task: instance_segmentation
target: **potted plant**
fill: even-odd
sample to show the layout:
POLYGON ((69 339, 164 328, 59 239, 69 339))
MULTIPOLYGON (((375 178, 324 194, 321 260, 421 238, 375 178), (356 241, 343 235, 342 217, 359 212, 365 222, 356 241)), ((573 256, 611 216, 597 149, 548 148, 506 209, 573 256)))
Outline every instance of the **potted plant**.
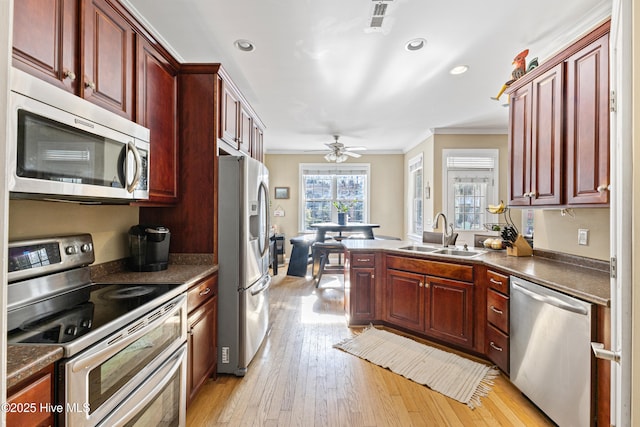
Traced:
POLYGON ((336 209, 338 213, 338 224, 341 225, 346 225, 347 221, 347 213, 350 207, 349 204, 344 203, 342 202, 337 201, 333 202, 333 204, 336 209))

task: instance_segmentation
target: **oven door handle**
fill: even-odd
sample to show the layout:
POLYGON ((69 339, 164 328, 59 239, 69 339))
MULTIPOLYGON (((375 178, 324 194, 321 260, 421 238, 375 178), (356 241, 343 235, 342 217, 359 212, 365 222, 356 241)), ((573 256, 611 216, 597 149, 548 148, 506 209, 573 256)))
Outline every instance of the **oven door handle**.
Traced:
POLYGON ((187 298, 186 294, 182 294, 169 302, 164 304, 159 308, 146 315, 145 317, 129 324, 120 332, 105 339, 107 347, 99 349, 84 357, 81 357, 72 363, 71 370, 75 373, 90 369, 114 355, 153 329, 161 324, 180 310, 183 310, 184 319, 181 321, 184 326, 181 332, 181 337, 186 339, 186 319, 185 306, 187 298), (170 310, 157 317, 159 311, 171 303, 175 304, 170 310))
MULTIPOLYGON (((155 386, 150 380, 140 386, 135 399, 131 398, 125 402, 122 407, 118 408, 98 425, 99 427, 104 426, 123 425, 134 417, 150 402, 157 397, 158 393, 171 381, 173 375, 183 364, 185 360, 187 352, 186 344, 180 348, 176 353, 159 368, 154 375, 161 378, 155 386), (123 411, 122 418, 117 419, 119 410, 123 411)), ((180 388, 186 390, 186 379, 181 379, 183 383, 180 388)), ((181 412, 180 416, 181 420, 185 416, 181 412)), ((181 401, 184 396, 180 396, 181 401)), ((184 398, 186 404, 186 395, 184 398)), ((182 421, 179 425, 183 425, 182 421)))

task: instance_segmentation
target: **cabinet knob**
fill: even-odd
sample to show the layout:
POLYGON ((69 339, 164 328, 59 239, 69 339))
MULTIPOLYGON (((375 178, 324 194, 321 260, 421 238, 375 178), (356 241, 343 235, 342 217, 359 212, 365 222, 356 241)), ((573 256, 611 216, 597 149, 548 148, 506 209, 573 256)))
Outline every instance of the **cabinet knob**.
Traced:
POLYGON ((91 90, 95 91, 96 87, 96 86, 95 82, 85 82, 85 88, 91 89, 91 90))
POLYGON ((603 193, 610 190, 610 186, 608 185, 600 185, 597 187, 597 191, 601 193, 603 193))
POLYGON ((76 74, 73 72, 69 70, 65 70, 64 73, 65 78, 66 78, 72 81, 75 81, 76 77, 76 74))
POLYGON ((423 287, 424 285, 424 284, 421 280, 419 283, 419 287, 423 287))

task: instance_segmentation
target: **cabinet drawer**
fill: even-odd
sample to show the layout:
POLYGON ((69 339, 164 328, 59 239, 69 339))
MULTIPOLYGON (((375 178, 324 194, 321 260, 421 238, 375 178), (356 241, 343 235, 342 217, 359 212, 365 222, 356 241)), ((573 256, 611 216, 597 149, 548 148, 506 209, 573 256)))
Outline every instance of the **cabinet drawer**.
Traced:
POLYGON ((218 277, 217 274, 196 284, 188 290, 188 301, 187 299, 188 312, 190 312, 204 303, 217 294, 217 285, 218 277))
POLYGON ((486 345, 485 350, 487 357, 506 373, 509 373, 509 337, 491 325, 487 325, 486 332, 486 345))
POLYGON ((491 270, 487 270, 487 281, 489 288, 495 289, 497 291, 507 295, 509 294, 509 277, 507 276, 491 270))
POLYGON ((400 257, 388 255, 386 259, 387 268, 408 271, 427 275, 440 277, 469 282, 473 282, 474 278, 474 271, 473 266, 460 264, 428 260, 405 257, 400 257))
POLYGON ((351 259, 352 267, 375 267, 375 255, 371 253, 353 253, 351 259))
POLYGON ((509 297, 503 295, 491 289, 487 290, 487 320, 503 332, 508 333, 509 331, 509 297))

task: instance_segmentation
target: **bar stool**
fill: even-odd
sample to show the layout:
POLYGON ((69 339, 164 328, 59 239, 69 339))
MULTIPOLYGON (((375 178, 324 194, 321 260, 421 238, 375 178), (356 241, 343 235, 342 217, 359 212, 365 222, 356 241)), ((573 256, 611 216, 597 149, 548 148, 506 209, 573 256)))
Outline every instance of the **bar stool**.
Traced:
POLYGON ((344 245, 339 241, 330 241, 326 242, 315 242, 312 246, 312 258, 313 262, 312 271, 316 289, 317 288, 324 272, 328 272, 344 274, 344 264, 333 265, 329 265, 329 254, 336 253, 342 255, 344 251, 344 245))

